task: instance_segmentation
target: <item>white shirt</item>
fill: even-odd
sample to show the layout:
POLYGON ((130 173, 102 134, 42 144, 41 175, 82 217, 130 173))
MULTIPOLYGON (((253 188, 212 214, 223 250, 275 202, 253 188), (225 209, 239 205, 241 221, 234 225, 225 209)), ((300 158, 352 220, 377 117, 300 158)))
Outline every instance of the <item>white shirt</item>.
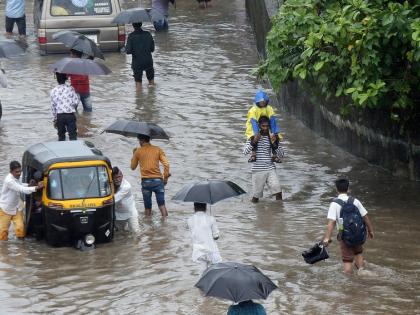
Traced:
POLYGON ((51 110, 53 121, 57 121, 57 114, 66 113, 72 113, 76 112, 76 109, 79 102, 79 98, 73 87, 69 85, 64 84, 60 84, 54 88, 51 92, 51 110))
POLYGON ((138 213, 135 206, 135 202, 132 193, 131 188, 131 184, 127 180, 123 179, 120 186, 114 196, 115 200, 115 212, 116 220, 127 220, 134 217, 136 218, 138 217, 138 213))
POLYGON ((219 231, 217 227, 216 222, 214 217, 209 215, 202 211, 197 211, 192 216, 188 218, 187 224, 191 234, 193 246, 192 259, 195 263, 199 260, 204 260, 214 264, 222 261, 219 251, 218 247, 214 239, 219 237, 219 231))
POLYGON ((36 191, 36 187, 28 187, 23 184, 10 173, 4 179, 2 190, 0 197, 0 208, 6 213, 10 215, 16 215, 19 206, 20 196, 21 193, 30 194, 36 191))
MULTIPOLYGON (((340 217, 340 213, 341 207, 338 203, 334 202, 331 202, 328 213, 327 218, 331 220, 336 221, 337 231, 338 229, 338 218, 340 217)), ((354 202, 353 203, 358 209, 362 217, 363 217, 368 213, 367 211, 358 199, 354 198, 354 202)), ((346 202, 348 202, 347 201, 349 197, 347 194, 343 193, 339 194, 337 198, 338 198, 346 202)))

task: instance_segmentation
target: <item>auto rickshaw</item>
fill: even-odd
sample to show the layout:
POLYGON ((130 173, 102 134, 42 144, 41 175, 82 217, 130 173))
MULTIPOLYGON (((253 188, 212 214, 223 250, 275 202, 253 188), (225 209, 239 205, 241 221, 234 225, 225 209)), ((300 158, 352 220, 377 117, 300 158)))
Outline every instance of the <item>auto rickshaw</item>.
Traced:
POLYGON ((83 249, 93 248, 95 243, 109 242, 113 239, 114 221, 114 194, 112 182, 111 163, 104 155, 89 142, 77 140, 78 141, 65 141, 43 142, 32 145, 24 153, 22 162, 23 176, 22 181, 30 185, 42 179, 45 187, 40 192, 25 196, 25 222, 28 235, 34 235, 38 239, 44 238, 49 245, 56 246, 74 245, 78 248, 83 249))

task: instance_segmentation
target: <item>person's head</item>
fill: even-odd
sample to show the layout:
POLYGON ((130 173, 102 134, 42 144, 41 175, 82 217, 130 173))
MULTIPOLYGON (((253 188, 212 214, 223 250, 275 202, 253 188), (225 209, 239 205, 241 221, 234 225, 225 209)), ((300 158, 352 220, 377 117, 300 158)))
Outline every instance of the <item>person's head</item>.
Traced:
POLYGON ((195 212, 199 211, 206 212, 207 204, 205 203, 194 202, 194 208, 195 212))
POLYGON ((263 91, 262 90, 258 90, 256 94, 254 99, 255 103, 258 107, 265 107, 267 106, 269 102, 269 98, 267 94, 263 91))
POLYGON ((112 168, 112 174, 113 182, 116 187, 119 187, 121 184, 123 178, 123 174, 121 170, 117 167, 116 166, 112 168))
POLYGON ((134 30, 138 30, 141 29, 142 25, 142 23, 132 23, 132 25, 134 29, 134 30))
POLYGON ((339 178, 341 179, 336 180, 335 183, 336 188, 338 193, 347 193, 349 188, 349 180, 344 178, 339 178))
POLYGON ((9 165, 10 172, 15 178, 19 179, 21 175, 22 171, 22 169, 21 164, 17 161, 11 161, 9 165))
POLYGON ((150 143, 150 137, 145 135, 140 135, 140 133, 137 137, 141 146, 145 144, 150 143))
POLYGON ((67 74, 63 73, 56 72, 55 74, 58 84, 65 84, 65 83, 67 80, 67 74))
POLYGON ((82 58, 83 53, 79 51, 72 49, 70 51, 70 56, 74 58, 82 58))
POLYGON ((270 126, 268 117, 262 115, 258 121, 260 130, 260 132, 262 135, 266 135, 270 133, 269 132, 270 126))

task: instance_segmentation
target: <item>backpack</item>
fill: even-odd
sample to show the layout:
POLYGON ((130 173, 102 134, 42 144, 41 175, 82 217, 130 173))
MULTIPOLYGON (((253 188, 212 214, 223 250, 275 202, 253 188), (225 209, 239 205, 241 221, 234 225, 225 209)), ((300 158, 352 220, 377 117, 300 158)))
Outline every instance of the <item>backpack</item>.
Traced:
POLYGON ((358 208, 354 204, 354 198, 350 196, 346 202, 336 197, 333 201, 341 206, 339 218, 343 219, 342 228, 339 228, 339 237, 347 246, 351 247, 355 247, 364 244, 366 237, 366 226, 358 208))

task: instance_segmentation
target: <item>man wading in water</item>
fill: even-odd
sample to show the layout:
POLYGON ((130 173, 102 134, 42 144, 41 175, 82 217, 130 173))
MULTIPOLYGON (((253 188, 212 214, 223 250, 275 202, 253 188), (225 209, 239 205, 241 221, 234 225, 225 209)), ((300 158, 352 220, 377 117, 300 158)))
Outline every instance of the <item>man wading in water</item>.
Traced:
MULTIPOLYGON (((253 144, 251 141, 257 142, 256 160, 253 164, 251 169, 252 175, 252 187, 253 195, 252 202, 257 203, 262 196, 265 185, 267 184, 270 189, 272 194, 276 196, 276 200, 282 200, 282 192, 280 183, 277 176, 275 164, 273 163, 272 156, 272 145, 270 139, 269 128, 269 119, 265 116, 261 116, 258 122, 260 130, 260 133, 255 136, 253 140, 249 139, 246 144, 243 153, 246 155, 251 153, 253 149, 253 144)), ((280 155, 281 148, 278 145, 275 150, 277 155, 280 155)))

